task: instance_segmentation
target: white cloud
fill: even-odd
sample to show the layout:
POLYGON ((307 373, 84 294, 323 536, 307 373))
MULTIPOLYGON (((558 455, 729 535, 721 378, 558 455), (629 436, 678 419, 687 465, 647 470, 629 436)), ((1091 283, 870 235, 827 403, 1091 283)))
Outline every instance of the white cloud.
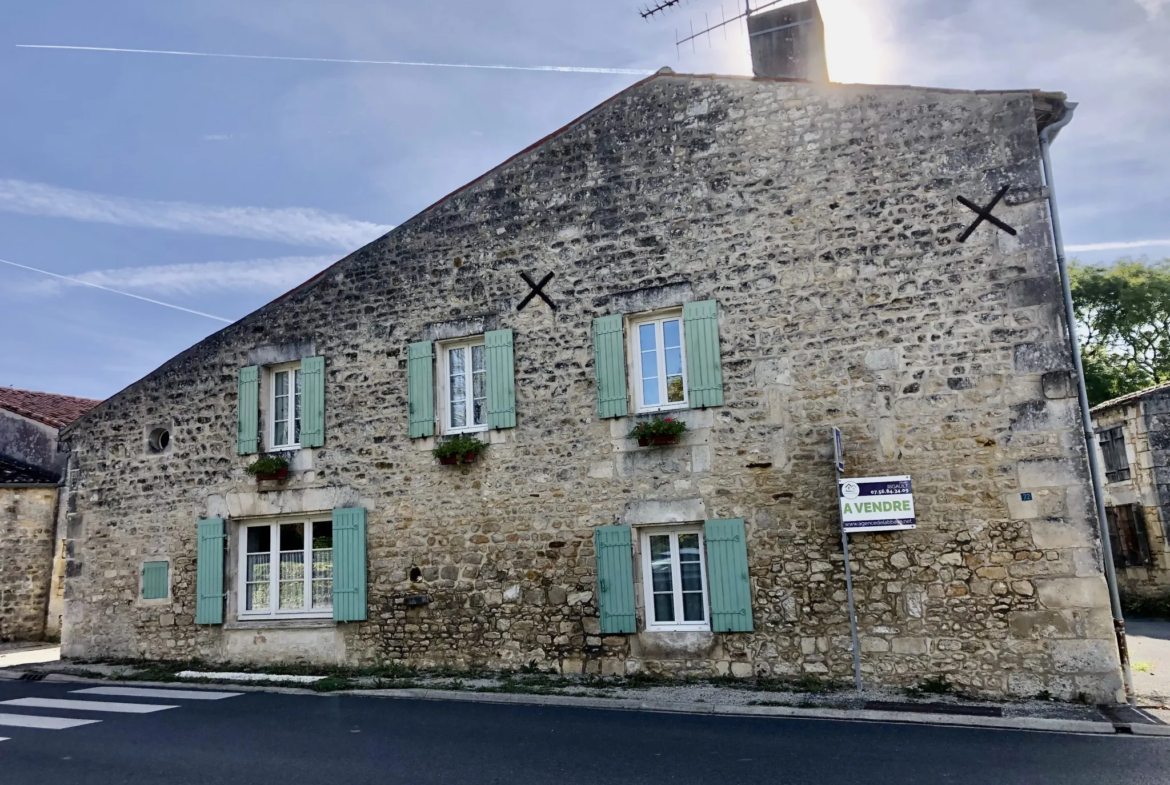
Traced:
POLYGON ((17 180, 0 180, 0 210, 27 215, 67 218, 80 221, 169 230, 190 233, 263 240, 316 247, 355 249, 377 238, 392 228, 310 208, 225 207, 179 202, 153 201, 100 194, 17 180))
MULTIPOLYGON (((225 261, 155 266, 131 267, 90 271, 70 276, 76 281, 108 288, 163 295, 196 295, 217 292, 252 292, 276 294, 288 291, 337 261, 334 256, 292 256, 229 262, 225 261)), ((44 293, 56 293, 74 284, 65 281, 54 280, 33 283, 34 290, 44 293)))
POLYGON ((1163 6, 1170 4, 1170 0, 1134 0, 1146 10, 1150 19, 1155 18, 1160 12, 1163 6))

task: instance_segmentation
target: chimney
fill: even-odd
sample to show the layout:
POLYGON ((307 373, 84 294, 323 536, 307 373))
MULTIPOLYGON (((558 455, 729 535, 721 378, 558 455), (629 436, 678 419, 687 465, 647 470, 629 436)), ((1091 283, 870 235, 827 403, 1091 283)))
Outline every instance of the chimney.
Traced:
POLYGON ((750 39, 753 70, 755 77, 778 77, 827 82, 828 78, 824 39, 824 26, 816 0, 806 0, 748 16, 747 20, 750 39))

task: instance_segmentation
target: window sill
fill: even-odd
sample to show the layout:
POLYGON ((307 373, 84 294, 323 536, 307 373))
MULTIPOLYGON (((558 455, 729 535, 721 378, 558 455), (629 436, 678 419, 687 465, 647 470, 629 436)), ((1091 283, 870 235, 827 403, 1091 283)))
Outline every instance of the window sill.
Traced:
POLYGON ((442 436, 446 437, 462 435, 469 435, 482 433, 486 433, 489 431, 489 427, 485 425, 485 426, 468 429, 444 430, 442 436))
POLYGON ((638 409, 634 412, 634 416, 658 414, 683 410, 687 410, 690 405, 686 402, 671 404, 658 407, 638 409))
POLYGON ((230 630, 285 629, 305 629, 328 628, 337 626, 338 622, 331 618, 275 618, 268 617, 262 618, 237 619, 225 622, 222 628, 230 630))
POLYGON ((704 625, 700 626, 675 626, 671 627, 651 626, 647 626, 644 631, 648 633, 703 633, 711 631, 709 625, 704 625))

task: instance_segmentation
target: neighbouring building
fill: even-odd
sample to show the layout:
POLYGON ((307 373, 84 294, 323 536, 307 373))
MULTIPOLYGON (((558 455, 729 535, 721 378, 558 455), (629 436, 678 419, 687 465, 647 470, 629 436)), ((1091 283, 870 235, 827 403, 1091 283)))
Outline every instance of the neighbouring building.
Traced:
POLYGON ((1120 589, 1134 595, 1157 595, 1170 591, 1170 533, 1170 404, 1170 384, 1162 384, 1099 404, 1091 411, 1098 446, 1110 540, 1120 589))
POLYGON ((911 475, 919 528, 852 538, 863 673, 868 684, 908 685, 936 673, 981 694, 1116 697, 1121 684, 1043 181, 1037 134, 1068 111, 1062 94, 832 84, 810 80, 680 75, 665 69, 612 98, 267 306, 191 347, 64 430, 70 451, 65 655, 355 664, 394 659, 422 666, 536 667, 562 672, 851 677, 851 649, 830 427, 843 429, 848 477, 911 475), (626 435, 657 415, 688 425, 677 444, 643 446, 626 435), (474 462, 442 466, 431 451, 467 434, 489 444, 474 462), (257 480, 244 471, 262 454, 286 457, 288 475, 257 480), (984 207, 1007 185, 992 214, 1015 234, 978 218, 958 197, 984 207))
POLYGON ((56 537, 58 490, 67 455, 58 451, 58 430, 97 404, 97 400, 0 387, 0 640, 34 640, 57 635, 60 629, 61 601, 63 595, 64 541, 56 537))

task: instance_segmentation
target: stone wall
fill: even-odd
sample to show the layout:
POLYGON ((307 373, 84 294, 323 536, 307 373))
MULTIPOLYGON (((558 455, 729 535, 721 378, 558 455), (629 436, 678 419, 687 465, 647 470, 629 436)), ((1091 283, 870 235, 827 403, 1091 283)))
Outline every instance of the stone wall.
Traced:
POLYGON ((853 548, 864 673, 869 683, 908 684, 938 673, 981 693, 1115 696, 1120 681, 1095 526, 1040 173, 1033 95, 1026 92, 982 93, 662 75, 640 84, 346 259, 310 283, 208 339, 93 411, 67 433, 74 451, 64 639, 70 655, 371 661, 383 657, 427 665, 537 666, 568 672, 664 671, 851 678, 851 657, 829 428, 845 431, 848 476, 912 474, 920 526, 914 531, 856 537, 853 548), (340 502, 368 507, 369 621, 294 634, 236 620, 230 595, 226 628, 194 625, 196 519, 326 510, 340 502), (755 633, 599 635, 593 529, 619 520, 648 525, 654 510, 747 521, 755 633), (683 414, 691 428, 679 446, 644 450, 623 438, 633 421, 597 419, 590 322, 598 316, 704 299, 718 300, 726 406, 683 414), (486 456, 471 467, 439 467, 430 454, 433 439, 408 439, 406 343, 502 327, 514 329, 518 428, 493 432, 486 456), (283 486, 258 487, 236 454, 237 371, 253 357, 296 355, 307 346, 326 359, 326 445, 295 456, 293 477, 283 486), (955 196, 986 202, 1004 181, 1014 187, 996 213, 1020 231, 1014 238, 985 223, 962 245, 954 239, 974 217, 955 196), (141 560, 171 559, 174 597, 165 607, 144 607, 135 594, 141 560), (519 276, 551 273, 555 312, 538 299, 516 311, 528 288, 519 276), (164 454, 150 454, 143 435, 165 421, 173 438, 164 454), (408 609, 404 596, 427 593, 431 604, 408 609))
POLYGON ((17 488, 0 485, 0 641, 41 639, 45 631, 45 619, 57 492, 56 487, 35 487, 17 488))
POLYGON ((7 410, 0 408, 0 455, 57 474, 62 471, 67 456, 57 452, 57 429, 7 410))

